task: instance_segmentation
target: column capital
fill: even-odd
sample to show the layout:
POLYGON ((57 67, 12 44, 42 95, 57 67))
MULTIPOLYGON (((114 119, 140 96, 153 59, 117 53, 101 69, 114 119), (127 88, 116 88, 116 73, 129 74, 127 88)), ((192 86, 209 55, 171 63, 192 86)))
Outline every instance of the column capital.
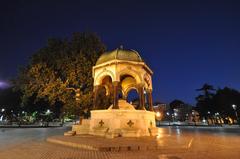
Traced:
POLYGON ((144 83, 139 83, 138 82, 137 87, 144 87, 144 83))
POLYGON ((118 86, 120 82, 118 81, 114 81, 112 82, 113 86, 118 86))
POLYGON ((146 92, 151 93, 152 93, 152 89, 146 89, 146 92))

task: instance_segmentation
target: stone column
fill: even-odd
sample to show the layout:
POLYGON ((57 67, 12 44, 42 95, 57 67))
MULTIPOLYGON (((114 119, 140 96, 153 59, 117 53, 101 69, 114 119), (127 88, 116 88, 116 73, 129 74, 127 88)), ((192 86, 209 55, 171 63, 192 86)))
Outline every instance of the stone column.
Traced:
POLYGON ((93 109, 97 109, 97 99, 99 87, 98 85, 96 86, 94 86, 93 95, 94 96, 93 99, 93 109))
POLYGON ((127 100, 127 98, 126 94, 123 94, 122 97, 123 100, 127 100))
POLYGON ((118 92, 119 88, 118 90, 119 86, 119 82, 118 81, 114 81, 113 84, 113 109, 119 109, 118 102, 118 92))
POLYGON ((152 111, 153 111, 153 107, 152 98, 152 90, 148 90, 147 95, 148 93, 148 100, 149 110, 152 111))
POLYGON ((142 85, 138 85, 139 100, 140 107, 138 108, 141 110, 145 110, 145 100, 144 93, 144 89, 142 85))

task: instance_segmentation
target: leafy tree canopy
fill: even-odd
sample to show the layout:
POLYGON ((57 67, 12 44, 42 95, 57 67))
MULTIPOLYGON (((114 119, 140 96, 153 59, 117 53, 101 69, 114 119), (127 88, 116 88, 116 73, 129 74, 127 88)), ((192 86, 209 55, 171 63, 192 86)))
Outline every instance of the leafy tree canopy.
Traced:
POLYGON ((43 100, 48 101, 53 108, 60 104, 64 111, 74 113, 72 112, 79 113, 80 110, 86 109, 90 109, 92 105, 92 91, 93 87, 92 68, 95 64, 97 59, 105 50, 105 45, 101 41, 98 36, 92 33, 74 33, 70 39, 61 39, 53 38, 49 39, 46 46, 40 49, 32 56, 28 65, 20 70, 18 77, 15 81, 16 89, 20 89, 23 94, 22 99, 22 105, 26 104, 30 98, 34 98, 35 103, 38 101, 43 100), (75 89, 80 89, 80 99, 76 104, 75 96, 75 89))
POLYGON ((196 98, 197 102, 196 107, 197 111, 199 111, 202 117, 203 116, 207 116, 209 115, 208 112, 212 115, 218 112, 219 113, 223 116, 230 116, 235 118, 234 109, 233 111, 232 105, 234 104, 238 106, 238 110, 236 111, 239 111, 240 101, 240 92, 239 92, 236 90, 226 87, 222 89, 221 88, 217 89, 217 90, 213 88, 213 86, 206 84, 204 84, 202 88, 196 90, 203 92, 198 96, 196 98))
POLYGON ((0 109, 5 109, 5 111, 9 113, 14 110, 18 109, 19 105, 21 101, 20 100, 21 93, 18 91, 13 91, 11 87, 6 89, 0 90, 0 109))
POLYGON ((236 90, 226 87, 222 89, 218 89, 216 93, 213 98, 213 103, 214 109, 213 113, 218 112, 222 115, 225 116, 236 117, 235 114, 234 110, 232 106, 233 104, 238 106, 237 109, 237 111, 239 111, 240 103, 240 92, 239 92, 236 90))
POLYGON ((181 107, 184 103, 183 101, 176 99, 174 100, 169 104, 171 109, 173 110, 173 109, 181 107))

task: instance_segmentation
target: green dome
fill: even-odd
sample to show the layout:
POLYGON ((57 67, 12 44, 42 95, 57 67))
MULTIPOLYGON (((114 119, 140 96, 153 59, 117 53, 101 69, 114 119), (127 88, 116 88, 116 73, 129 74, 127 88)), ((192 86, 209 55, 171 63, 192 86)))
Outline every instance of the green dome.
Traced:
POLYGON ((102 54, 97 61, 96 64, 97 65, 113 60, 117 59, 118 60, 132 61, 139 62, 143 62, 143 61, 138 52, 134 50, 129 50, 121 49, 117 48, 117 49, 102 54))

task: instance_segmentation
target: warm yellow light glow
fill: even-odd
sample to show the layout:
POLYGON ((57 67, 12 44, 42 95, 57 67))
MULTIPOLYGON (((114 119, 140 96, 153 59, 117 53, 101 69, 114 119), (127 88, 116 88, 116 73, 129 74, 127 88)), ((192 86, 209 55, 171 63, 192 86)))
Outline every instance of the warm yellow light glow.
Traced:
POLYGON ((160 112, 156 112, 156 117, 160 117, 161 115, 161 113, 160 112))

